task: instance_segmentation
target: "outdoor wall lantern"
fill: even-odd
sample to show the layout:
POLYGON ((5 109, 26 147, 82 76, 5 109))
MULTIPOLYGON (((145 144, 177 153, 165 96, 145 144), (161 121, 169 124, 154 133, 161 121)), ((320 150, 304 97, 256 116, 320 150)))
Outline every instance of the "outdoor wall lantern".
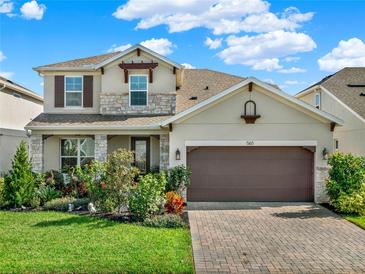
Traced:
POLYGON ((327 149, 325 147, 322 152, 323 160, 328 160, 328 155, 329 153, 327 149))
POLYGON ((179 149, 177 149, 175 153, 175 159, 177 160, 181 160, 181 154, 179 149))

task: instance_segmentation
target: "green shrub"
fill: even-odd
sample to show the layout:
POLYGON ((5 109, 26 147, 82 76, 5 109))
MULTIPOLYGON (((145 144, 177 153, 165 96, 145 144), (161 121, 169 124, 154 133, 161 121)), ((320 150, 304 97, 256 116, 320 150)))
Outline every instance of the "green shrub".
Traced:
POLYGON ((352 214, 361 215, 365 216, 365 186, 364 189, 360 191, 354 192, 351 194, 346 194, 342 193, 339 197, 337 202, 339 211, 343 212, 341 213, 352 214))
POLYGON ((73 204, 75 209, 77 209, 81 206, 83 210, 87 210, 87 206, 90 200, 88 198, 84 198, 78 199, 71 197, 64 197, 62 198, 57 198, 50 201, 46 202, 43 208, 47 210, 66 211, 68 211, 69 206, 67 205, 72 204, 73 204))
POLYGON ((178 192, 184 189, 190 185, 190 182, 191 170, 183 165, 181 165, 172 168, 168 170, 168 175, 166 188, 166 192, 178 192))
POLYGON ((53 187, 48 185, 42 185, 37 191, 37 196, 39 197, 40 203, 40 204, 44 204, 47 202, 57 198, 61 197, 61 193, 53 187))
POLYGON ((118 149, 118 150, 109 155, 107 160, 105 163, 97 162, 92 162, 91 164, 76 168, 73 175, 79 182, 86 185, 89 198, 95 205, 98 210, 109 212, 117 211, 122 207, 126 207, 128 203, 128 197, 133 186, 135 177, 139 174, 138 169, 132 166, 134 160, 134 156, 132 152, 124 149, 118 149))
POLYGON ((365 188, 365 157, 358 157, 351 154, 344 154, 337 152, 330 156, 328 162, 331 167, 329 171, 329 178, 326 185, 327 190, 330 200, 330 204, 337 210, 341 212, 351 213, 352 212, 358 212, 357 207, 361 207, 362 202, 360 197, 362 196, 365 188), (351 210, 351 206, 354 206, 353 210, 351 210))
POLYGON ((150 218, 145 219, 143 223, 144 226, 153 227, 169 228, 173 228, 186 227, 186 225, 183 221, 181 217, 179 215, 171 214, 167 214, 163 215, 160 215, 154 216, 150 218))
POLYGON ((6 203, 10 206, 20 207, 21 206, 30 206, 34 195, 35 185, 35 176, 32 172, 32 166, 29 160, 26 147, 26 143, 22 141, 16 151, 14 157, 12 161, 12 167, 8 175, 5 176, 4 193, 4 198, 6 203))
POLYGON ((0 177, 0 208, 4 207, 6 205, 4 197, 4 178, 0 177))
POLYGON ((159 174, 148 174, 140 177, 136 188, 132 192, 129 198, 129 209, 132 214, 133 218, 139 220, 143 220, 148 217, 158 212, 163 206, 165 202, 165 198, 164 191, 166 184, 166 176, 164 172, 159 174))

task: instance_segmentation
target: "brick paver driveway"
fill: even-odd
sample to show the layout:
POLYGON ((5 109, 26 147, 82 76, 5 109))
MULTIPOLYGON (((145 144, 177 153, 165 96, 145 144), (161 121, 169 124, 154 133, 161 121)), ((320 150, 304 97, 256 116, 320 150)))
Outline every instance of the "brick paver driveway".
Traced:
MULTIPOLYGON (((239 204, 228 205, 237 209, 223 210, 212 210, 212 205, 208 205, 209 210, 194 209, 194 204, 189 205, 189 218, 192 236, 194 257, 197 273, 222 273, 226 272, 249 273, 365 273, 365 231, 354 225, 342 219, 325 208, 309 203, 300 204, 286 203, 261 203, 239 204)), ((220 207, 228 207, 227 204, 214 204, 220 207)))

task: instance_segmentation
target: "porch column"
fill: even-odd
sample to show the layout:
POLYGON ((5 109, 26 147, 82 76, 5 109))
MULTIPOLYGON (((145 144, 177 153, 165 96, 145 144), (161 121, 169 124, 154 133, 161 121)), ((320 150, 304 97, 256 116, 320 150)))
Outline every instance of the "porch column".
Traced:
POLYGON ((30 138, 29 139, 29 151, 30 159, 32 164, 32 168, 34 172, 43 172, 43 136, 41 135, 32 134, 30 138))
POLYGON ((160 137, 160 170, 166 170, 169 166, 169 134, 161 134, 160 137))
POLYGON ((107 157, 107 135, 100 134, 96 134, 95 137, 95 160, 103 162, 106 161, 107 157))

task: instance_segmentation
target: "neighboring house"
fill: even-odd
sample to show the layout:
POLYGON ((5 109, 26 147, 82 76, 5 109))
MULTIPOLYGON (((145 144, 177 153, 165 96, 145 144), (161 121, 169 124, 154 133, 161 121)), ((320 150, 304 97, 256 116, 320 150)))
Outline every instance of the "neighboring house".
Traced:
POLYGON ((11 166, 11 161, 16 150, 21 140, 27 140, 26 133, 24 129, 25 125, 29 123, 34 118, 40 114, 43 110, 43 98, 31 91, 5 78, 0 76, 0 175, 3 173, 8 171, 11 166))
POLYGON ((187 192, 187 201, 314 201, 321 202, 325 200, 324 180, 327 170, 324 151, 331 152, 333 135, 331 124, 342 125, 342 120, 307 104, 256 78, 244 78, 204 69, 185 69, 180 65, 140 45, 136 45, 124 51, 48 65, 35 68, 44 78, 45 111, 25 127, 32 130, 30 145, 34 170, 39 171, 63 168, 86 163, 93 159, 104 161, 109 153, 119 148, 126 148, 135 151, 135 163, 141 170, 164 169, 178 165, 188 165, 192 170, 192 183, 187 192))
POLYGON ((350 68, 345 68, 332 75, 325 78, 313 85, 297 94, 296 97, 316 107, 321 110, 334 115, 345 121, 343 126, 334 128, 334 136, 333 145, 334 149, 342 152, 365 156, 365 68, 361 67, 354 67, 350 68))

